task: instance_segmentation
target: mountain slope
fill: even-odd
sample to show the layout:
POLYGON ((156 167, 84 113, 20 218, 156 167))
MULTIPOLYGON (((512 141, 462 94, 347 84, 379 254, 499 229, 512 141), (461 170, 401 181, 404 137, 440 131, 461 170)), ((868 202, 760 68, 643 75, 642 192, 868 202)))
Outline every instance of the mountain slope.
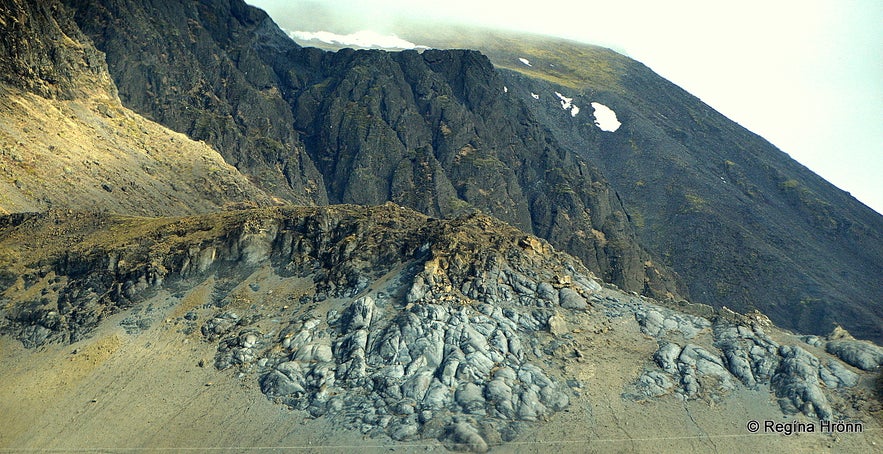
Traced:
POLYGON ((279 79, 262 59, 283 54, 292 43, 262 12, 237 1, 180 2, 158 1, 143 2, 75 0, 64 2, 71 8, 80 27, 106 55, 109 68, 120 93, 123 104, 168 127, 210 144, 222 154, 226 161, 252 177, 264 190, 293 203, 308 205, 327 202, 322 177, 313 166, 292 126, 292 111, 281 95, 279 79))
MULTIPOLYGON (((883 218, 808 171, 762 139, 735 124, 638 63, 604 49, 560 41, 458 32, 454 37, 420 35, 411 40, 439 46, 475 46, 486 52, 503 71, 495 73, 482 57, 458 51, 390 54, 377 51, 324 53, 290 44, 266 16, 237 2, 217 1, 179 8, 156 8, 152 15, 140 4, 104 8, 100 2, 77 3, 79 25, 105 48, 122 94, 150 116, 193 109, 208 114, 203 99, 218 99, 234 107, 243 94, 267 89, 278 116, 252 115, 240 108, 238 124, 206 129, 218 139, 224 134, 253 135, 256 122, 279 119, 270 130, 296 135, 282 147, 297 155, 302 169, 317 168, 328 202, 374 203, 393 200, 433 215, 448 215, 474 207, 548 239, 580 257, 601 276, 627 289, 657 295, 684 295, 701 302, 742 311, 758 308, 789 328, 822 334, 841 323, 863 338, 881 340, 883 288, 876 280, 883 267, 883 218), (153 51, 182 60, 154 59, 148 67, 130 61, 131 49, 155 42, 156 30, 176 24, 195 28, 192 36, 179 31, 153 51), (203 83, 180 68, 217 78, 215 59, 200 58, 204 53, 239 65, 229 92, 221 81, 203 83), (593 125, 591 102, 612 107, 624 124, 618 132, 606 133, 593 125), (148 77, 173 81, 146 98, 141 87, 148 77), (557 92, 583 111, 563 110, 557 92), (180 93, 204 89, 200 97, 182 99, 180 93), (189 49, 194 45, 212 48, 198 55, 189 49)), ((168 116, 168 125, 198 136, 190 121, 168 116)), ((227 153, 226 157, 253 176, 263 175, 262 171, 227 153)), ((273 194, 291 200, 290 193, 280 191, 273 194)))
MULTIPOLYGON (((446 449, 462 451, 535 452, 559 445, 564 449, 696 450, 758 449, 815 452, 825 448, 867 453, 880 444, 880 396, 873 386, 883 360, 883 349, 838 330, 825 337, 796 335, 779 329, 760 313, 744 315, 689 303, 664 303, 602 284, 578 259, 556 250, 547 242, 477 211, 437 203, 419 206, 452 216, 440 220, 394 204, 218 210, 227 204, 268 203, 270 199, 204 144, 196 144, 121 107, 109 86, 80 87, 75 54, 51 42, 30 44, 48 57, 11 54, 18 61, 51 61, 37 73, 69 76, 69 89, 58 78, 16 79, 0 88, 6 96, 0 124, 15 142, 9 172, 18 175, 22 199, 43 211, 0 216, 0 450, 322 450, 331 452, 446 449), (749 420, 785 422, 814 431, 793 439, 744 429, 749 420), (185 217, 133 217, 135 213, 209 212, 185 217), (821 421, 844 420, 842 433, 828 434, 821 421)), ((595 225, 596 267, 623 271, 642 255, 615 191, 579 157, 562 149, 524 104, 501 97, 510 92, 484 56, 472 51, 391 54, 375 52, 318 53, 295 48, 295 54, 274 63, 301 77, 299 96, 290 97, 304 145, 320 171, 345 177, 325 184, 331 197, 351 198, 424 191, 407 203, 441 200, 445 178, 462 202, 484 200, 485 209, 537 230, 537 206, 548 205, 564 242, 570 229, 595 225), (394 187, 356 172, 366 167, 379 176, 391 168, 377 151, 386 146, 395 161, 394 187), (335 125, 352 124, 356 132, 327 132, 311 112, 335 125), (396 145, 430 142, 412 158, 396 145), (524 202, 515 192, 530 196, 526 219, 519 218, 524 202), (387 79, 370 74, 376 67, 391 70, 387 79), (433 174, 436 186, 416 184, 433 174)), ((57 4, 25 4, 0 2, 0 23, 15 17, 40 22, 17 30, 25 37, 68 16, 57 4)), ((78 44, 74 49, 88 49, 89 41, 72 30, 78 44)))
POLYGON ((883 217, 790 158, 767 141, 736 124, 643 65, 607 49, 561 40, 503 33, 451 29, 446 33, 427 35, 413 30, 403 36, 423 44, 441 47, 471 47, 484 51, 502 72, 506 85, 516 97, 527 100, 531 112, 565 148, 575 151, 601 170, 623 201, 641 242, 683 278, 692 300, 720 307, 727 306, 742 312, 758 308, 783 326, 803 332, 827 333, 836 324, 847 326, 860 337, 883 341, 883 290, 878 277, 883 269, 883 217), (595 125, 593 101, 612 108, 622 125, 616 132, 604 132, 595 125), (577 114, 563 107, 558 92, 582 110, 577 114))
POLYGON ((219 148, 227 160, 260 182, 274 195, 292 202, 377 204, 392 200, 437 217, 478 209, 545 238, 575 254, 606 279, 629 290, 670 297, 680 295, 676 276, 656 262, 637 241, 618 197, 599 172, 577 156, 561 147, 519 102, 505 96, 502 81, 484 55, 462 51, 391 54, 377 51, 328 53, 302 48, 286 37, 265 14, 238 1, 183 2, 178 6, 92 0, 67 2, 76 10, 76 21, 104 52, 124 103, 144 114, 219 148), (251 140, 276 142, 281 148, 267 155, 251 140), (202 122, 197 119, 220 115, 234 118, 232 122, 202 122), (269 175, 280 168, 291 185, 272 183, 282 177, 269 175), (159 40, 159 30, 175 30, 159 40), (142 48, 148 57, 132 59, 142 48))
POLYGON ((0 15, 0 21, 11 25, 3 28, 0 37, 5 44, 0 52, 0 67, 4 78, 0 88, 0 212, 37 211, 52 208, 97 209, 136 214, 180 214, 204 212, 239 204, 250 206, 271 204, 271 198, 257 188, 209 147, 144 119, 121 105, 101 55, 79 31, 58 3, 4 2, 0 15))

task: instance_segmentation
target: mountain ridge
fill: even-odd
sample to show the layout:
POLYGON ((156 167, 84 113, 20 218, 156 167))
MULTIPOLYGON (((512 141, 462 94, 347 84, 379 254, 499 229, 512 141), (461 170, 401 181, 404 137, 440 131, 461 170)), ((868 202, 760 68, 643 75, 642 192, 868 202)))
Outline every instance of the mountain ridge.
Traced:
POLYGON ((682 276, 690 299, 717 307, 728 306, 742 312, 758 308, 773 317, 779 324, 801 331, 825 333, 840 323, 850 325, 860 336, 880 341, 882 320, 875 314, 883 291, 874 277, 883 267, 883 217, 791 158, 764 139, 728 119, 676 85, 661 78, 644 65, 605 48, 549 37, 453 27, 431 34, 405 27, 399 32, 404 38, 433 47, 471 47, 485 52, 502 73, 508 90, 520 97, 559 142, 599 168, 622 199, 639 239, 659 260, 682 276), (613 133, 602 132, 592 123, 592 101, 611 106, 625 126, 613 133), (568 105, 580 107, 578 117, 568 105))
MULTIPOLYGON (((77 20, 99 48, 105 51, 122 98, 147 116, 164 116, 167 125, 214 145, 243 172, 263 181, 267 171, 281 165, 302 169, 309 184, 277 184, 271 194, 298 204, 305 196, 314 203, 381 203, 388 200, 406 204, 432 215, 449 215, 463 209, 479 209, 565 245, 606 278, 630 290, 660 295, 679 296, 681 286, 673 273, 657 265, 636 241, 616 196, 607 190, 607 183, 581 160, 551 141, 524 109, 499 97, 502 88, 486 58, 467 52, 386 54, 369 51, 328 53, 302 48, 289 39, 265 14, 238 1, 214 1, 195 6, 156 9, 156 14, 147 14, 144 5, 134 3, 107 8, 96 0, 71 2, 77 20), (284 144, 276 157, 270 157, 248 142, 226 143, 225 135, 273 139, 253 126, 272 120, 272 130, 292 140, 270 142, 284 144), (217 115, 202 104, 205 97, 243 120, 199 130, 191 118, 217 115), (270 103, 278 114, 250 116, 240 102, 260 90, 270 93, 266 101, 256 100, 261 107, 270 103), (134 62, 128 57, 143 45, 159 56, 181 47, 176 66, 163 59, 134 62), (182 28, 169 43, 156 43, 155 35, 163 22, 182 28), (167 78, 150 98, 143 97, 144 80, 167 78), (233 74, 225 85, 213 70, 216 61, 233 74), (187 49, 190 29, 204 50, 198 55, 187 49), (514 116, 488 109, 482 99, 513 110, 514 116), (181 98, 179 92, 201 91, 201 98, 181 98), (222 16, 234 21, 225 28, 216 23, 222 16), (443 57, 433 64, 425 60, 430 54, 443 57), (287 154, 302 164, 289 166, 287 154), (473 79, 465 85, 458 71, 473 79), (376 64, 390 72, 373 72, 376 64), (198 77, 190 77, 186 71, 197 71, 198 77), (143 23, 128 17, 146 17, 143 23), (583 181, 582 175, 591 175, 592 181, 583 181)), ((278 173, 267 181, 281 181, 278 173)))
MULTIPOLYGON (((154 15, 149 20, 183 24, 182 11, 196 30, 209 30, 208 53, 230 61, 243 76, 243 87, 224 91, 215 82, 205 95, 234 105, 238 95, 269 87, 281 120, 274 128, 285 132, 295 159, 317 169, 311 180, 331 202, 380 203, 389 199, 434 215, 447 215, 475 207, 546 238, 580 256, 598 274, 626 289, 663 297, 684 297, 720 307, 726 305, 743 312, 757 307, 790 328, 822 334, 839 324, 849 326, 858 336, 880 340, 878 307, 883 297, 874 277, 883 266, 882 216, 870 212, 760 138, 732 122, 639 63, 605 49, 565 41, 497 34, 473 34, 451 29, 450 36, 402 35, 422 44, 480 48, 502 72, 470 57, 461 60, 457 51, 339 51, 332 54, 297 46, 264 14, 236 2, 217 1, 154 15), (625 122, 624 129, 608 134, 598 130, 590 119, 590 101, 612 106, 625 122), (556 91, 584 109, 580 117, 559 108, 556 91), (238 25, 225 31, 213 19, 228 14, 238 25), (579 170, 573 156, 593 170, 579 170), (441 55, 445 64, 425 63, 441 55), (283 99, 290 107, 291 116, 280 106, 283 99)), ((129 68, 115 74, 121 92, 135 103, 143 80, 113 49, 147 39, 154 34, 134 26, 128 33, 137 39, 115 34, 112 27, 96 29, 92 18, 84 13, 75 16, 95 42, 109 50, 110 68, 129 68)), ((233 159, 244 173, 263 175, 271 162, 247 147, 238 152, 252 157, 233 159)), ((207 137, 230 128, 195 131, 189 121, 170 119, 176 129, 207 137)), ((242 113, 240 127, 248 137, 259 118, 242 113)), ((158 60, 151 71, 170 77, 180 71, 158 60)), ((181 102, 175 88, 156 94, 169 105, 181 102)), ((179 105, 179 111, 201 107, 192 100, 179 105)), ((157 109, 144 101, 138 109, 151 115, 157 109)), ((176 77, 172 85, 188 86, 193 79, 176 77)), ((94 11, 84 5, 101 2, 73 2, 84 11, 94 11)), ((198 60, 186 67, 204 67, 198 60)))

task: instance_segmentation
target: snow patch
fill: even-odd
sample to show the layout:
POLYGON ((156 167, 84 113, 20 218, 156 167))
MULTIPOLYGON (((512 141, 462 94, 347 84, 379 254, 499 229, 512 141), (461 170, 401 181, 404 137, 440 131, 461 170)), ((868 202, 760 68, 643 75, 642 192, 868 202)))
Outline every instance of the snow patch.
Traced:
POLYGON ((567 110, 571 108, 573 98, 569 98, 556 91, 555 94, 560 100, 561 102, 562 109, 567 110))
POLYGON ((572 104, 573 98, 567 97, 560 93, 556 91, 555 94, 560 100, 562 109, 566 110, 570 110, 571 117, 575 117, 578 114, 580 110, 578 106, 572 104))
POLYGON ((615 112, 608 107, 600 103, 592 102, 591 105, 594 109, 595 125, 599 127, 602 131, 612 132, 616 131, 621 126, 621 122, 618 121, 615 112))
POLYGON ((329 44, 360 47, 365 48, 400 49, 428 49, 428 47, 419 45, 400 38, 394 35, 383 35, 374 31, 364 30, 349 34, 343 35, 325 31, 310 32, 304 31, 286 31, 291 39, 302 41, 319 41, 329 44))
POLYGON ((528 59, 522 57, 518 59, 518 60, 525 65, 531 67, 532 65, 528 59))
POLYGON ((532 98, 537 100, 541 97, 537 94, 533 93, 531 93, 532 98))
POLYGON ((502 87, 504 88, 504 93, 508 93, 508 87, 506 86, 502 87))

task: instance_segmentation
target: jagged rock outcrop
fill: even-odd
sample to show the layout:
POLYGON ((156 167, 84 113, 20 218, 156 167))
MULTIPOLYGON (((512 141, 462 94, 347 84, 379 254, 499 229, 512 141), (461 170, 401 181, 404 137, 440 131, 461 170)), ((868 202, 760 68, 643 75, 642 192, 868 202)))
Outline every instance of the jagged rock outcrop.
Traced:
MULTIPOLYGON (((867 371, 873 371, 883 364, 883 348, 866 341, 856 340, 849 332, 838 326, 827 337, 827 342, 823 343, 826 351, 835 355, 845 362, 851 365, 867 371)), ((814 343, 821 342, 816 338, 811 337, 808 341, 814 343)))
MULTIPOLYGON (((596 352, 581 346, 590 338, 618 344, 631 337, 628 349, 649 347, 643 370, 622 392, 622 399, 639 402, 677 397, 687 402, 712 402, 723 405, 742 390, 767 391, 786 415, 798 413, 825 420, 851 418, 877 407, 856 391, 866 373, 824 352, 824 341, 808 337, 777 342, 767 332, 777 330, 762 314, 739 315, 706 307, 660 303, 601 284, 578 260, 556 251, 547 243, 484 215, 468 214, 449 220, 432 219, 390 203, 378 207, 344 206, 259 209, 182 218, 136 218, 58 212, 0 217, 3 315, 0 330, 30 347, 84 339, 112 314, 129 311, 118 323, 131 336, 159 323, 155 310, 141 301, 170 301, 153 297, 161 292, 187 302, 197 286, 212 290, 203 304, 191 303, 160 323, 169 335, 194 336, 217 347, 211 363, 220 371, 231 371, 272 400, 310 418, 325 418, 341 427, 399 441, 436 439, 451 449, 480 451, 499 446, 568 408, 584 391, 585 371, 596 352), (606 330, 613 322, 620 327, 616 335, 606 330), (595 327, 588 339, 582 333, 585 326, 595 327), (168 330, 179 325, 179 335, 168 330)), ((858 342, 836 333, 827 342, 858 342)))
MULTIPOLYGON (((389 204, 374 208, 347 206, 310 209, 279 209, 229 213, 130 226, 125 219, 79 215, 64 217, 56 214, 6 217, 4 246, 14 244, 29 232, 60 224, 85 233, 89 240, 68 250, 64 241, 44 241, 42 257, 14 257, 2 267, 24 273, 3 283, 5 297, 12 298, 35 285, 45 289, 40 300, 18 303, 6 315, 2 329, 31 347, 54 341, 74 342, 90 332, 105 316, 131 306, 159 289, 212 272, 227 276, 270 263, 290 279, 311 278, 316 293, 303 299, 279 330, 264 331, 253 325, 264 318, 224 311, 207 320, 200 329, 206 340, 220 342, 214 366, 258 373, 261 389, 273 399, 317 417, 327 414, 372 436, 382 432, 397 440, 430 437, 479 450, 515 436, 521 423, 539 421, 568 406, 567 386, 538 366, 544 341, 535 335, 546 330, 556 311, 586 311, 585 299, 600 287, 580 263, 554 251, 548 244, 483 215, 469 215, 441 222, 389 204), (135 235, 147 238, 136 248, 126 247, 135 235), (571 310, 560 305, 582 298, 582 306, 571 310), (330 304, 330 309, 317 312, 309 302, 330 304), (35 263, 43 263, 31 272, 24 271, 35 263)), ((223 297, 216 304, 222 308, 233 302, 223 297)))
MULTIPOLYGON (((187 295, 195 284, 213 289, 205 304, 193 303, 162 323, 217 346, 212 363, 219 371, 231 370, 278 404, 368 435, 399 440, 436 439, 452 449, 483 451, 511 440, 530 427, 554 417, 583 393, 584 368, 596 353, 576 341, 585 325, 604 326, 614 322, 641 339, 630 342, 656 345, 636 379, 622 390, 622 399, 644 401, 675 396, 685 401, 724 403, 740 390, 767 391, 786 415, 798 413, 824 420, 851 417, 874 406, 854 391, 865 373, 824 352, 822 341, 808 337, 778 343, 766 331, 777 329, 761 314, 740 315, 727 311, 707 312, 708 307, 681 305, 694 315, 602 284, 577 260, 554 250, 548 243, 484 215, 470 214, 439 221, 389 203, 378 207, 344 206, 257 209, 184 218, 127 218, 102 215, 51 213, 0 217, 2 311, 0 330, 30 347, 82 340, 111 314, 130 311, 118 324, 131 336, 148 329, 159 320, 142 302, 161 292, 187 295)), ((600 340, 623 342, 616 336, 596 327, 600 340)), ((857 342, 837 333, 828 342, 857 342)))
POLYGON ((121 105, 102 55, 78 28, 69 11, 57 1, 37 2, 6 1, 0 4, 0 112, 0 213, 56 209, 101 210, 142 215, 176 215, 209 211, 232 207, 269 205, 272 200, 204 143, 197 143, 141 117, 121 105))
POLYGON ((308 205, 327 203, 322 177, 316 170, 292 127, 292 113, 280 90, 279 76, 262 60, 283 54, 293 44, 264 13, 239 1, 222 0, 203 2, 65 0, 80 27, 106 55, 109 68, 124 104, 149 118, 196 140, 203 140, 219 151, 226 161, 250 176, 262 189, 288 202, 308 205))
POLYGON ((59 1, 51 0, 36 2, 24 0, 3 0, 0 5, 0 81, 47 98, 70 99, 98 95, 116 97, 116 90, 109 76, 103 54, 94 48, 59 1))
POLYGON ((230 162, 276 196, 296 203, 344 203, 377 204, 390 200, 435 216, 449 216, 476 208, 544 238, 578 256, 605 279, 627 289, 663 297, 681 295, 676 278, 638 244, 619 199, 596 169, 560 146, 528 112, 523 103, 506 96, 501 78, 484 55, 468 51, 387 52, 344 50, 334 53, 302 48, 293 42, 262 12, 237 1, 221 0, 202 3, 148 7, 139 2, 70 1, 79 24, 105 53, 124 103, 162 123, 213 145, 230 162))
MULTIPOLYGON (((788 415, 800 413, 822 420, 831 420, 835 415, 829 396, 840 396, 843 389, 857 386, 858 376, 843 363, 830 358, 824 362, 815 354, 811 353, 800 345, 781 345, 770 338, 763 330, 772 326, 765 316, 744 317, 725 310, 712 322, 698 317, 692 317, 693 323, 686 323, 687 329, 675 329, 684 317, 672 311, 650 306, 635 313, 643 332, 659 338, 660 347, 653 355, 654 367, 647 368, 634 384, 634 390, 625 394, 628 398, 647 399, 676 393, 686 399, 702 399, 719 400, 734 390, 738 382, 750 389, 767 389, 776 396, 783 412, 788 415), (708 349, 687 342, 710 328, 714 348, 708 349), (648 315, 668 312, 669 316, 659 323, 661 316, 648 315), (665 324, 673 328, 668 331, 657 329, 665 324)), ((822 347, 821 342, 809 336, 807 346, 822 347)), ((865 341, 862 346, 869 350, 880 348, 865 341)), ((854 346, 860 342, 852 340, 849 345, 854 346)), ((844 358, 845 363, 857 365, 844 358)))

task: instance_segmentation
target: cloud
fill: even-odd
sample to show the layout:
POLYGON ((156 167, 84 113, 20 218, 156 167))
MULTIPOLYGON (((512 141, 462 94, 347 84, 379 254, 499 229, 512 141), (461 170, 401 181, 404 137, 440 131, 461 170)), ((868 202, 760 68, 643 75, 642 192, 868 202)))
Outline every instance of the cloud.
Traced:
POLYGON ((344 35, 334 33, 326 31, 311 32, 301 31, 288 31, 289 36, 296 40, 302 41, 320 41, 325 43, 366 48, 399 49, 406 49, 427 48, 427 46, 421 46, 400 38, 394 35, 386 35, 368 30, 364 30, 344 35))

